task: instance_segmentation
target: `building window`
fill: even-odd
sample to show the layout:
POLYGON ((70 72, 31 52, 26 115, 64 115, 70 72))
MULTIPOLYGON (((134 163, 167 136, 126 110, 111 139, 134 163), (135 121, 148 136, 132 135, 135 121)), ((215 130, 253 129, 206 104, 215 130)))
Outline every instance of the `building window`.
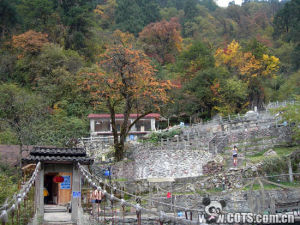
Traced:
POLYGON ((151 131, 151 120, 140 120, 136 123, 136 127, 137 131, 142 131, 140 132, 147 131, 151 131))
POLYGON ((99 120, 95 121, 95 131, 97 132, 101 132, 110 131, 110 122, 108 121, 99 120))

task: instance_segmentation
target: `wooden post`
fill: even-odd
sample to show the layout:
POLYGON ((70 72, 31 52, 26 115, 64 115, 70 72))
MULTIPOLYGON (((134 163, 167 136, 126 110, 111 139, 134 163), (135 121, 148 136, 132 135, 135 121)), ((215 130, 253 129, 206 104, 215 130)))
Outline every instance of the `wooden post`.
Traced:
POLYGON ((149 198, 150 196, 149 206, 151 209, 152 205, 152 193, 151 184, 152 183, 148 182, 149 188, 149 198))
POLYGON ((114 205, 112 199, 111 201, 112 215, 112 225, 114 225, 114 205))
POLYGON ((288 164, 289 176, 289 180, 291 183, 294 182, 293 173, 292 168, 291 159, 292 158, 288 157, 288 164))
MULTIPOLYGON (((103 219, 105 225, 105 207, 106 197, 105 195, 103 200, 104 202, 103 206, 104 204, 103 209, 103 213, 104 221, 103 219)), ((104 189, 105 189, 105 188, 104 187, 104 189)))
POLYGON ((11 221, 12 219, 12 225, 14 225, 14 210, 12 213, 11 221))
POLYGON ((123 219, 122 224, 124 224, 125 218, 125 206, 123 204, 122 209, 122 213, 123 219))
POLYGON ((173 197, 173 184, 171 181, 171 211, 174 210, 175 210, 173 204, 174 206, 173 197))
POLYGON ((141 225, 141 212, 137 212, 137 224, 140 225, 141 225))

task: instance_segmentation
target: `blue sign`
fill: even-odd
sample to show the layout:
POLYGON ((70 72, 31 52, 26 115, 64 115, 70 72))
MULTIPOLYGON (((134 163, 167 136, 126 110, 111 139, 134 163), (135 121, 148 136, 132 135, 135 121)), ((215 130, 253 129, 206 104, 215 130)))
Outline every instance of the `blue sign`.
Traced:
POLYGON ((105 170, 104 173, 105 176, 110 176, 110 171, 109 170, 105 170))
POLYGON ((61 176, 65 179, 64 180, 60 185, 60 189, 71 189, 71 180, 70 176, 61 176))
POLYGON ((184 213, 183 212, 179 212, 177 213, 178 217, 183 217, 184 215, 184 213))
POLYGON ((73 192, 73 198, 80 198, 81 196, 81 192, 73 192))
POLYGON ((130 140, 133 141, 134 141, 134 135, 131 134, 129 137, 130 140))

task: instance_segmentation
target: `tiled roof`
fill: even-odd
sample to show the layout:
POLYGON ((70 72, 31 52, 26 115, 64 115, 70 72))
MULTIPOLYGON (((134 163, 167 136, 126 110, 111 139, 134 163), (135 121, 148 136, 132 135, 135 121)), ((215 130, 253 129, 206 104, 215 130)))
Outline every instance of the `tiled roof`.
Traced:
POLYGON ((94 160, 90 158, 86 155, 86 151, 82 148, 65 148, 43 147, 35 147, 30 151, 30 155, 26 158, 21 159, 25 163, 29 163, 41 161, 44 162, 50 162, 48 161, 57 162, 79 162, 82 164, 92 164, 94 160))
POLYGON ((93 163, 93 159, 87 157, 83 157, 65 156, 30 156, 21 160, 25 163, 31 163, 40 161, 43 162, 48 162, 52 161, 59 162, 79 162, 82 164, 91 164, 93 163))
POLYGON ((86 156, 86 151, 82 148, 56 148, 50 147, 52 148, 46 147, 34 147, 33 150, 30 151, 30 155, 47 155, 72 156, 86 156))
MULTIPOLYGON (((89 113, 88 118, 109 118, 111 117, 110 114, 90 114, 89 113)), ((154 118, 158 119, 162 116, 158 113, 150 113, 143 117, 144 118, 154 118)), ((142 114, 130 114, 130 118, 136 118, 142 114)), ((124 114, 115 114, 115 117, 118 118, 123 118, 124 116, 124 114)))

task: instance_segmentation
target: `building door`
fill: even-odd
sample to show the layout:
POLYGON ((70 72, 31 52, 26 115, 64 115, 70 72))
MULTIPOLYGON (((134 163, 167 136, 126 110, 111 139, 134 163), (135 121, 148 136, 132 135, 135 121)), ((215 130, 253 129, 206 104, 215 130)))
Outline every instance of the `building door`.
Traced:
POLYGON ((58 194, 58 184, 53 181, 53 178, 59 174, 57 173, 47 173, 49 174, 45 174, 44 179, 44 192, 43 190, 44 198, 44 204, 57 204, 58 194))
POLYGON ((70 202, 71 201, 72 185, 72 173, 64 172, 62 172, 58 175, 64 177, 64 182, 63 182, 59 184, 58 197, 58 204, 66 204, 70 202))

